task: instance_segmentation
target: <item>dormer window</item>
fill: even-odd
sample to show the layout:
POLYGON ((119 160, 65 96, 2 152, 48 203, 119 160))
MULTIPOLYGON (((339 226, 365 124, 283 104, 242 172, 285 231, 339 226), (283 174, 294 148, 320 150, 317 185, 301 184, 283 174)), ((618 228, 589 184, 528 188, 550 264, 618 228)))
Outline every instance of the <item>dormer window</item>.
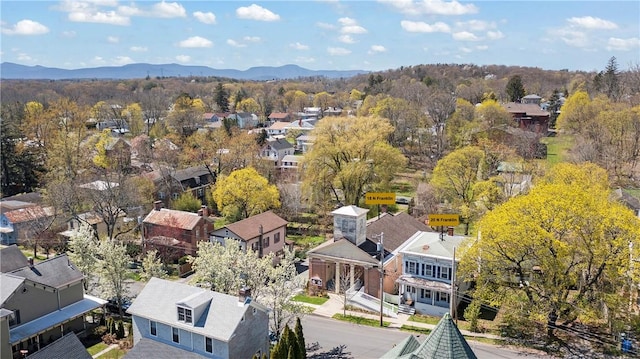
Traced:
POLYGON ((179 321, 191 324, 193 323, 192 311, 193 310, 182 307, 177 307, 178 318, 178 322, 179 321))

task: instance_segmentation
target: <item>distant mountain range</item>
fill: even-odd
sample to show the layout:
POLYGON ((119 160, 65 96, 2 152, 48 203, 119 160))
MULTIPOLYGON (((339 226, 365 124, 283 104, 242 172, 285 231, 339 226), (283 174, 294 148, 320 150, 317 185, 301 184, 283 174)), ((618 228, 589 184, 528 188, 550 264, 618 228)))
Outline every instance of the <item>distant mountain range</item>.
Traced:
POLYGON ((64 69, 39 66, 27 66, 3 61, 0 65, 0 79, 39 79, 52 80, 75 79, 123 79, 166 77, 210 76, 243 80, 254 80, 263 81, 277 79, 291 79, 304 77, 348 78, 356 75, 368 73, 368 71, 358 70, 348 70, 344 71, 332 70, 309 70, 296 65, 286 65, 278 67, 253 67, 243 71, 232 69, 216 69, 204 66, 189 66, 177 64, 154 64, 138 63, 115 67, 102 67, 75 69, 64 69))

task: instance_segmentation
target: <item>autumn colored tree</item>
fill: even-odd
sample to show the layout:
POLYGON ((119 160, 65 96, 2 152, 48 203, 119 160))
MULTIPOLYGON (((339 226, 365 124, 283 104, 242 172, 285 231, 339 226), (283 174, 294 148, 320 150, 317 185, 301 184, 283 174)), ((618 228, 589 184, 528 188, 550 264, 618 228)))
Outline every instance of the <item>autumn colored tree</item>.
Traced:
POLYGON ((255 99, 251 98, 246 98, 242 100, 236 105, 236 111, 240 112, 259 113, 261 109, 259 104, 255 99))
POLYGON ((304 185, 312 194, 312 202, 326 204, 331 196, 337 202, 358 205, 365 191, 379 189, 387 189, 395 174, 402 170, 406 163, 406 159, 399 150, 391 146, 387 141, 394 129, 386 119, 374 117, 329 117, 323 119, 312 132, 316 139, 314 145, 304 158, 304 185))
POLYGON ((122 115, 127 121, 129 125, 129 129, 132 136, 137 136, 145 132, 145 128, 144 119, 142 108, 139 103, 131 103, 126 106, 123 110, 122 115))
POLYGON ((192 191, 185 191, 176 199, 171 202, 171 208, 177 210, 190 212, 195 213, 201 208, 202 202, 197 198, 193 195, 192 191))
POLYGON ((630 285, 637 281, 637 270, 631 259, 638 256, 640 233, 640 222, 631 211, 610 197, 608 177, 605 170, 589 163, 578 165, 563 163, 555 166, 528 194, 512 198, 486 215, 479 223, 479 239, 465 253, 460 268, 461 276, 475 279, 478 290, 476 296, 513 314, 530 330, 539 322, 548 323, 548 336, 559 323, 565 324, 577 321, 588 324, 613 323, 628 317, 630 285))
POLYGON ((280 207, 279 192, 276 186, 269 184, 267 179, 263 177, 252 167, 232 171, 230 175, 220 177, 217 182, 213 194, 218 208, 226 217, 234 220, 247 218, 253 215, 261 213, 270 209, 280 207))

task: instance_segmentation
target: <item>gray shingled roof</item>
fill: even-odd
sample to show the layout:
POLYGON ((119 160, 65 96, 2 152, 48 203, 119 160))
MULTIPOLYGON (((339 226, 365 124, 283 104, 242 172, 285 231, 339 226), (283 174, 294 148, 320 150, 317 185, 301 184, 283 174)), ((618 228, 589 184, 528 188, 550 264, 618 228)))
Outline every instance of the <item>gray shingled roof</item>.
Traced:
POLYGON ((188 331, 207 336, 223 341, 229 341, 249 306, 254 306, 263 310, 264 308, 253 302, 247 305, 238 305, 238 297, 215 292, 181 283, 156 278, 152 278, 133 302, 127 311, 130 314, 159 322, 176 327, 184 328, 188 331), (197 296, 201 298, 208 295, 211 299, 201 318, 194 318, 195 326, 178 322, 176 312, 177 308, 176 304, 191 300, 199 293, 203 293, 203 297, 197 296))
POLYGON ((379 261, 352 243, 348 240, 343 238, 335 242, 319 246, 309 251, 307 256, 314 257, 338 258, 353 261, 360 262, 364 264, 378 265, 379 261))
POLYGON ((34 282, 46 285, 54 288, 58 288, 76 282, 81 281, 84 277, 82 273, 71 263, 66 254, 63 254, 38 263, 31 267, 28 266, 11 272, 12 275, 28 279, 34 282))
POLYGON ((473 359, 477 358, 461 333, 453 321, 448 312, 443 317, 427 338, 414 353, 418 358, 458 359, 464 359, 466 358, 473 359))
POLYGON ((4 305, 4 304, 22 284, 24 282, 24 278, 17 277, 11 274, 1 273, 0 276, 0 305, 4 305))
POLYGON ((73 332, 71 332, 59 338, 59 339, 27 357, 27 359, 66 359, 70 358, 77 359, 91 359, 92 357, 88 352, 84 346, 73 332))
POLYGON ((275 140, 271 140, 267 141, 267 144, 276 150, 293 149, 293 145, 290 143, 285 139, 273 139, 275 140))
POLYGON ((182 349, 146 338, 141 338, 139 342, 130 350, 127 353, 123 358, 126 359, 146 359, 150 358, 157 359, 174 359, 178 358, 183 359, 200 359, 205 357, 196 353, 187 351, 182 349))
POLYGON ((0 249, 0 272, 5 273, 10 272, 15 270, 29 265, 29 262, 27 258, 20 250, 16 245, 12 245, 0 249))
POLYGON ((387 214, 383 215, 378 219, 369 222, 366 229, 367 235, 367 239, 384 232, 384 246, 387 251, 393 251, 414 235, 416 232, 423 231, 425 232, 430 231, 430 227, 421 222, 405 212, 401 212, 395 215, 387 214))

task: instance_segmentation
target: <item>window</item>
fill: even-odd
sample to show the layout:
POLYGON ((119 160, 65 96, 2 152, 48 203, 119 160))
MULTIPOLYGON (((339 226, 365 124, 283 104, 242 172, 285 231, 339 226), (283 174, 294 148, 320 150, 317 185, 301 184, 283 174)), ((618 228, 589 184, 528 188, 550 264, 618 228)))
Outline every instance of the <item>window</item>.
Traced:
POLYGON ((212 338, 206 337, 205 338, 205 351, 208 353, 213 353, 213 342, 212 338))
POLYGON ((155 321, 151 321, 149 322, 150 326, 150 333, 152 336, 156 336, 157 334, 157 323, 155 321))
POLYGON ((172 338, 173 342, 178 343, 180 343, 179 336, 179 329, 177 328, 172 328, 172 338))
POLYGON ((186 323, 192 323, 192 310, 190 309, 185 308, 181 307, 177 307, 178 317, 178 321, 183 321, 186 323))
POLYGON ((432 265, 428 265, 428 263, 425 267, 424 276, 429 277, 433 276, 432 275, 432 265))
POLYGON ((416 262, 412 262, 408 261, 404 263, 406 263, 406 272, 409 274, 418 274, 418 267, 416 262))
POLYGON ((451 270, 451 268, 448 268, 444 267, 440 269, 439 270, 439 278, 442 279, 448 279, 451 277, 449 277, 451 270))
POLYGON ((278 232, 279 233, 275 233, 274 236, 274 243, 278 243, 280 240, 280 233, 278 232))
POLYGON ((15 310, 9 317, 9 326, 11 327, 15 325, 17 325, 21 323, 20 315, 20 311, 19 310, 15 310))
POLYGON ((259 242, 253 242, 251 246, 252 250, 258 250, 259 246, 259 242))
POLYGON ((421 298, 426 299, 431 299, 431 291, 427 289, 421 289, 421 298))
POLYGON ((159 191, 161 192, 158 192, 158 198, 162 200, 163 199, 165 199, 165 193, 163 191, 159 191))
POLYGON ((447 302, 448 304, 449 300, 449 294, 440 292, 437 292, 436 295, 436 301, 440 301, 447 302))
POLYGON ((179 196, 179 194, 177 193, 172 193, 172 198, 173 200, 177 200, 179 196))
POLYGON ((204 192, 203 188, 198 188, 197 191, 197 197, 202 197, 204 196, 204 192))
POLYGON ((268 247, 269 245, 270 238, 268 237, 267 237, 263 239, 263 247, 268 247))

